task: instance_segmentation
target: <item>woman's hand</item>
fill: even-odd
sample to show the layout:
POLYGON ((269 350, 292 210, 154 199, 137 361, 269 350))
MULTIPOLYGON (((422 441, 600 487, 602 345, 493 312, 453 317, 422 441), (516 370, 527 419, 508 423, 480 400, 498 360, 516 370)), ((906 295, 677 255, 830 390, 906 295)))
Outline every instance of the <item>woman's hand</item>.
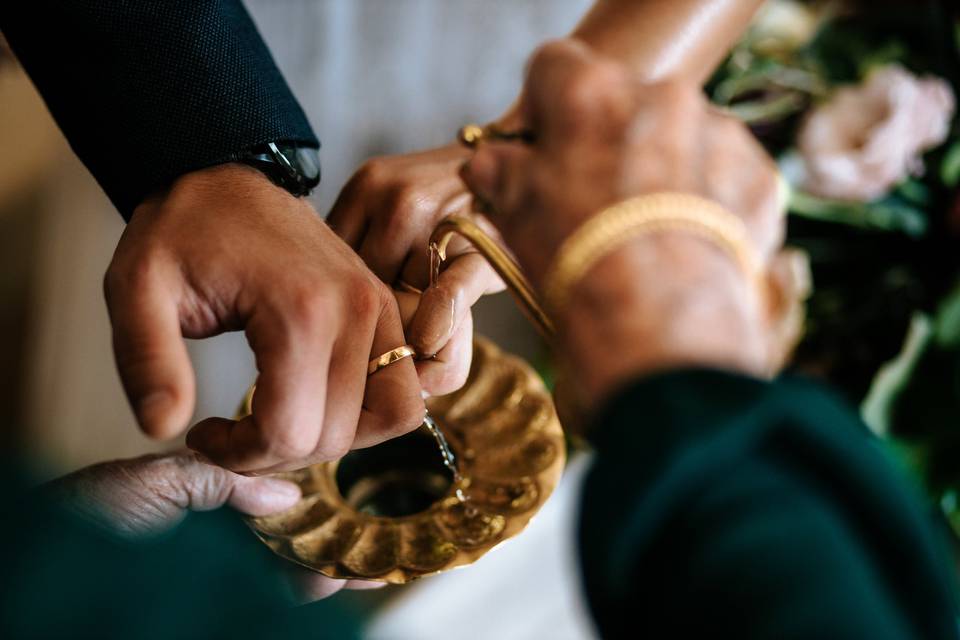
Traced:
MULTIPOLYGON (((299 500, 301 494, 297 484, 277 478, 242 476, 198 460, 195 454, 185 451, 169 454, 153 455, 92 465, 54 481, 47 487, 66 507, 99 526, 123 536, 136 539, 160 534, 174 527, 191 511, 208 511, 227 505, 246 515, 263 516, 289 509, 299 500)), ((372 588, 383 585, 364 581, 335 580, 285 562, 281 565, 287 570, 299 597, 306 602, 323 598, 343 588, 372 588)))
MULTIPOLYGON (((673 83, 642 85, 622 65, 594 56, 583 46, 567 40, 544 46, 530 63, 521 117, 536 139, 530 146, 498 142, 483 143, 462 173, 469 187, 494 208, 491 217, 533 281, 539 285, 561 242, 587 219, 624 198, 658 191, 688 192, 717 202, 743 218, 756 253, 764 268, 772 271, 784 236, 784 216, 774 164, 742 125, 710 108, 697 86, 673 83)), ((564 347, 589 403, 637 372, 685 364, 721 366, 759 374, 767 371, 767 310, 758 307, 752 288, 727 255, 705 241, 677 232, 646 235, 607 255, 579 282, 563 317, 557 318, 564 347)))
MULTIPOLYGON (((472 330, 471 306, 483 295, 501 290, 503 284, 487 263, 459 237, 451 242, 445 267, 436 286, 429 288, 428 239, 438 223, 448 215, 466 213, 471 199, 457 173, 469 155, 469 151, 456 145, 411 154, 372 159, 359 169, 341 193, 328 218, 328 223, 361 257, 370 269, 384 282, 401 290, 414 288, 425 292, 405 319, 408 340, 422 356, 443 355, 435 359, 422 361, 418 367, 422 386, 428 393, 436 395, 452 392, 462 384, 469 368, 471 341, 461 339, 472 330)), ((492 226, 480 218, 479 222, 496 234, 492 226)))

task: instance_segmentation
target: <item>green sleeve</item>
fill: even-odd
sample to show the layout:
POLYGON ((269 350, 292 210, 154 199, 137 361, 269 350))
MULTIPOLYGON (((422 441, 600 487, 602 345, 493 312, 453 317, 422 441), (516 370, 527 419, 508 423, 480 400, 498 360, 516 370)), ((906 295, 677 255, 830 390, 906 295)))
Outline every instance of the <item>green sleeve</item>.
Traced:
POLYGON ((0 534, 0 638, 114 638, 137 639, 203 638, 359 638, 358 620, 334 598, 297 608, 283 576, 284 564, 254 537, 236 514, 225 509, 210 513, 192 514, 179 526, 165 535, 136 542, 117 538, 40 499, 39 492, 22 490, 22 474, 9 474, 10 464, 0 468, 0 492, 6 515, 0 534))
POLYGON ((878 443, 845 405, 815 384, 788 379, 767 383, 713 371, 684 371, 644 380, 620 393, 597 420, 591 433, 598 453, 584 488, 579 532, 583 575, 592 611, 604 637, 652 637, 827 638, 956 638, 957 624, 951 560, 913 488, 898 474, 878 443))

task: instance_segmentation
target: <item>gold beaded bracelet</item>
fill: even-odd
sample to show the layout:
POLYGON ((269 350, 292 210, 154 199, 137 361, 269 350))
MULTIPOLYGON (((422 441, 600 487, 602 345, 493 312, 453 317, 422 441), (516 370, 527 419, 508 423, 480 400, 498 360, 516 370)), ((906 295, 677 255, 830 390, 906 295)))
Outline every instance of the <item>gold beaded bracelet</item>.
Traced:
POLYGON ((746 226, 741 219, 715 202, 690 194, 667 192, 661 192, 631 198, 605 209, 584 223, 563 242, 545 276, 543 288, 545 303, 554 314, 564 309, 575 286, 599 260, 628 242, 647 234, 677 231, 694 235, 708 241, 729 253, 752 283, 759 283, 759 268, 746 226))

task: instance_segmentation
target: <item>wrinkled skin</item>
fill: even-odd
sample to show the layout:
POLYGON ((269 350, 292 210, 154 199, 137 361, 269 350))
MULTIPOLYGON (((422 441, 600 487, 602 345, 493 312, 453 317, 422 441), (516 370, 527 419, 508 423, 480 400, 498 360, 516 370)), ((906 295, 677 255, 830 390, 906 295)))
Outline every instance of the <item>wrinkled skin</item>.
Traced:
MULTIPOLYGON (((463 171, 464 180, 477 195, 492 205, 491 221, 497 226, 535 285, 539 285, 560 244, 583 222, 606 207, 631 196, 663 191, 686 192, 715 201, 741 217, 772 289, 792 286, 778 266, 784 233, 784 209, 780 201, 774 164, 741 123, 711 109, 698 88, 688 83, 642 84, 624 67, 569 40, 544 46, 532 59, 524 92, 522 120, 535 136, 534 145, 499 142, 483 143, 463 171)), ((764 296, 725 252, 699 238, 679 232, 647 234, 612 251, 582 278, 558 321, 562 353, 573 371, 585 406, 594 405, 627 377, 653 370, 692 364, 713 366, 762 375, 768 371, 770 327, 776 322, 764 296)))
MULTIPOLYGON (((242 476, 201 461, 191 452, 184 451, 102 463, 85 468, 50 483, 46 489, 72 510, 101 528, 134 540, 159 535, 174 527, 191 511, 208 511, 227 505, 246 515, 263 516, 292 507, 300 498, 299 488, 293 483, 275 478, 242 476)), ((277 559, 278 571, 284 571, 300 600, 307 602, 326 597, 344 588, 359 589, 376 588, 383 584, 356 580, 335 580, 277 559)))

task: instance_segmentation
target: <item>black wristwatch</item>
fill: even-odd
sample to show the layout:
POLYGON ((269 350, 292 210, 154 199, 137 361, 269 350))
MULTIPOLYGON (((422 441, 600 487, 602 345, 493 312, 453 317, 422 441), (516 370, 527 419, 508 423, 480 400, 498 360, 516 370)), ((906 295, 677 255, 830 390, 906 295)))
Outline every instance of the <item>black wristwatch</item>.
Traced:
POLYGON ((253 167, 265 174, 271 181, 298 197, 307 195, 320 181, 321 173, 318 149, 286 142, 270 142, 253 148, 237 155, 236 160, 253 167))

